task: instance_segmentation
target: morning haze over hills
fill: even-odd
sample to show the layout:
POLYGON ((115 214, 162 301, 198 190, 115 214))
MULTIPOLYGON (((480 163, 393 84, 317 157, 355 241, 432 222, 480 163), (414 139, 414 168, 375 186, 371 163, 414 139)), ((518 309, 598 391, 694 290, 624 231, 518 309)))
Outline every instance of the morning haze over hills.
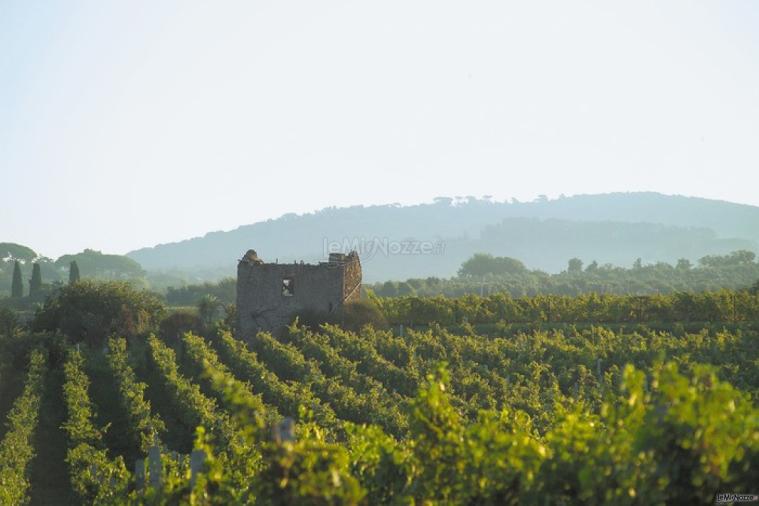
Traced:
MULTIPOLYGON (((720 255, 739 250, 759 251, 759 207, 700 198, 641 192, 573 196, 554 199, 538 198, 531 202, 498 202, 485 197, 439 197, 432 203, 404 206, 396 204, 325 209, 302 215, 291 214, 225 231, 208 232, 205 236, 135 250, 124 255, 99 255, 90 250, 41 264, 45 280, 63 279, 71 261, 76 259, 85 276, 108 278, 138 277, 146 271, 152 288, 182 285, 186 282, 213 281, 234 275, 236 262, 248 248, 255 248, 266 261, 292 262, 296 261, 317 262, 324 259, 330 249, 360 249, 366 283, 414 278, 455 276, 462 263, 479 252, 519 259, 529 268, 556 274, 566 269, 568 259, 576 257, 585 262, 630 267, 639 257, 644 264, 662 262, 674 264, 683 257, 694 263, 706 255, 720 255)), ((0 252, 5 260, 1 277, 10 279, 10 258, 20 259, 28 264, 45 253, 16 245, 0 252)))
MULTIPOLYGON (((237 259, 249 248, 255 248, 265 260, 284 262, 301 261, 316 262, 324 259, 329 250, 358 248, 362 258, 365 282, 413 278, 454 276, 462 263, 477 252, 520 259, 528 268, 554 273, 566 270, 568 258, 577 257, 587 264, 591 262, 629 267, 639 257, 643 263, 665 262, 674 264, 683 257, 695 263, 704 256, 725 254, 737 250, 759 251, 759 207, 707 199, 640 192, 573 196, 554 199, 538 198, 531 202, 498 202, 485 197, 439 197, 432 203, 404 206, 395 204, 371 206, 333 207, 302 215, 291 214, 225 231, 208 232, 205 236, 140 249, 127 253, 126 257, 115 255, 98 256, 89 251, 75 255, 64 255, 54 262, 43 264, 43 273, 48 280, 63 276, 71 261, 77 259, 85 275, 96 277, 136 277, 144 269, 156 279, 163 273, 169 276, 158 285, 180 285, 184 282, 212 281, 233 275, 237 259)), ((24 247, 2 252, 6 260, 16 258, 29 262, 45 253, 24 247)))
POLYGON ((371 282, 429 276, 453 277, 464 260, 479 252, 521 259, 529 268, 555 272, 565 269, 569 258, 578 257, 584 261, 629 266, 639 257, 644 263, 665 262, 673 263, 683 257, 695 262, 705 255, 723 254, 737 250, 759 251, 759 207, 708 199, 640 192, 582 195, 553 199, 539 198, 531 202, 498 202, 475 197, 437 198, 435 202, 408 206, 391 205, 330 208, 303 215, 292 214, 222 232, 211 232, 202 237, 137 250, 126 254, 148 270, 181 271, 209 279, 232 275, 237 259, 249 248, 255 248, 264 260, 284 262, 299 261, 313 262, 323 259, 330 247, 355 244, 364 245, 362 258, 365 280, 371 282), (400 254, 385 254, 388 243, 402 243, 400 254), (428 252, 413 251, 416 243, 431 245, 428 252))

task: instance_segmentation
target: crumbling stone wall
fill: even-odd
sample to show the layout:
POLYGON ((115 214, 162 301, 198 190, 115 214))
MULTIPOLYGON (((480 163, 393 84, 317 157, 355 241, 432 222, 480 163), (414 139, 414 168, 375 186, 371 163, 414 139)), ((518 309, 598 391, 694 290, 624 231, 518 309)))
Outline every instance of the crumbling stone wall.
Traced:
POLYGON ((322 262, 316 265, 300 263, 283 264, 262 262, 254 251, 250 249, 238 264, 237 283, 237 297, 238 331, 241 337, 251 336, 260 331, 267 331, 277 334, 290 324, 296 315, 306 312, 321 312, 328 313, 336 311, 345 303, 360 300, 361 266, 357 253, 353 252, 347 255, 331 253, 329 262, 322 262))
POLYGON ((343 284, 344 302, 352 302, 360 300, 362 274, 361 265, 357 253, 352 252, 345 258, 344 269, 343 284))

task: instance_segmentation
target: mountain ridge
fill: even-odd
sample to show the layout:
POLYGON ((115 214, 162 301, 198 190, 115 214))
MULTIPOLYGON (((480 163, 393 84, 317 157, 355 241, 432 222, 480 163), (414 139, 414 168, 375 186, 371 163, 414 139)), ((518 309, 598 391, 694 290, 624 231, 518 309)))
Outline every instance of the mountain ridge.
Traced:
MULTIPOLYGON (((506 220, 520 218, 547 220, 556 219, 580 223, 616 222, 622 224, 646 223, 652 227, 659 225, 691 230, 693 236, 682 235, 689 257, 724 252, 727 246, 756 250, 759 239, 759 207, 717 200, 647 192, 588 194, 552 199, 540 198, 530 202, 499 202, 486 199, 439 197, 432 202, 403 206, 394 204, 327 208, 310 213, 298 214, 290 213, 277 218, 240 226, 232 230, 210 232, 202 236, 132 251, 126 254, 149 270, 233 268, 235 261, 249 248, 255 248, 268 261, 317 261, 325 256, 330 245, 368 240, 401 241, 408 239, 419 241, 440 241, 453 245, 457 254, 438 269, 427 269, 426 275, 452 275, 454 264, 483 246, 483 231, 506 220), (710 240, 703 230, 711 230, 714 234, 710 240), (461 246, 469 240, 470 246, 461 246)), ((385 262, 385 266, 375 266, 368 271, 372 279, 395 279, 411 273, 398 271, 397 266, 435 264, 408 257, 405 261, 385 262)), ((560 256, 562 262, 574 255, 558 248, 555 259, 532 267, 556 270, 560 256)), ((647 261, 673 261, 672 255, 658 254, 647 258, 641 254, 647 261)), ((599 245, 599 261, 619 256, 603 254, 609 245, 599 245)), ((522 259, 530 265, 530 247, 521 248, 522 259)), ((488 253, 504 254, 509 252, 502 248, 488 253)), ((641 239, 641 247, 646 242, 645 235, 641 239)))

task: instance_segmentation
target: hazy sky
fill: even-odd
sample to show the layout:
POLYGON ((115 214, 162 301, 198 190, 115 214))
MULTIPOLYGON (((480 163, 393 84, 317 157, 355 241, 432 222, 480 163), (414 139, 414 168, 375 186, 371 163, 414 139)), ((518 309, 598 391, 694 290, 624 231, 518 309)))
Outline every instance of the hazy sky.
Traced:
POLYGON ((51 257, 89 247, 118 253, 275 217, 287 212, 305 212, 333 205, 428 201, 439 195, 493 195, 498 198, 640 190, 703 196, 759 205, 759 2, 753 0, 588 2, 485 1, 265 1, 225 2, 0 0, 0 241, 21 242, 51 257))

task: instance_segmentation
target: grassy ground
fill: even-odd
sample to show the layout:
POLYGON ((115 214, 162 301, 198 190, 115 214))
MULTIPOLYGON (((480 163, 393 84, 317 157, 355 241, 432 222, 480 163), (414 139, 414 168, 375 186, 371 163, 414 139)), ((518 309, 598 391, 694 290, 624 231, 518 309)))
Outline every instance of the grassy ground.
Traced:
POLYGON ((168 449, 182 453, 191 453, 195 437, 195 427, 188 426, 182 421, 179 413, 173 406, 163 384, 160 374, 147 359, 148 349, 146 343, 140 343, 130 348, 130 356, 134 369, 139 381, 145 382, 148 386, 145 392, 145 398, 151 403, 151 410, 159 416, 164 421, 167 430, 162 440, 168 449))
POLYGON ((70 486, 68 467, 65 462, 66 454, 66 435, 60 427, 65 422, 65 409, 62 393, 63 376, 61 368, 57 367, 49 371, 45 382, 38 428, 35 435, 35 447, 37 454, 31 464, 31 505, 49 506, 51 505, 64 506, 77 504, 77 500, 70 486))
POLYGON ((120 400, 120 394, 104 354, 100 352, 94 352, 88 356, 86 372, 90 380, 89 396, 95 407, 95 424, 99 427, 106 427, 104 439, 110 457, 122 456, 128 469, 133 469, 135 460, 143 457, 139 450, 138 443, 134 440, 128 415, 120 400))

